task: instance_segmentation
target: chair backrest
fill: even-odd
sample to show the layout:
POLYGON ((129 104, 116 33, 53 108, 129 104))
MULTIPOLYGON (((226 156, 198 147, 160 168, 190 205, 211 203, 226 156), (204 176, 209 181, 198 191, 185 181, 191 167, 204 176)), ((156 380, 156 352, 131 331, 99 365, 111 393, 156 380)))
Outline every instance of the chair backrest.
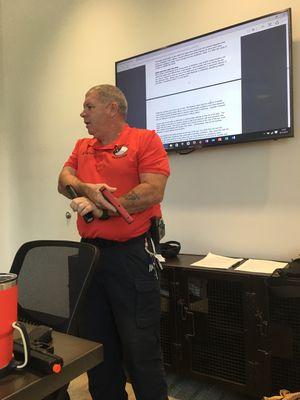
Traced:
POLYGON ((76 334, 77 322, 81 305, 99 258, 99 251, 97 247, 86 243, 56 240, 42 240, 28 242, 22 245, 16 254, 10 272, 18 274, 18 319, 32 323, 47 325, 58 331, 71 334, 76 334))

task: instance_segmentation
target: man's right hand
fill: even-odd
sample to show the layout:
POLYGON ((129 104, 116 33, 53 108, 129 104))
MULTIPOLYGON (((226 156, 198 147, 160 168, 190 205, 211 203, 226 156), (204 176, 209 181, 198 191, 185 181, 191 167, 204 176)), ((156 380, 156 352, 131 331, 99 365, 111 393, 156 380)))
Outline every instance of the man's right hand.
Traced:
POLYGON ((102 209, 107 209, 116 212, 116 210, 114 206, 105 199, 100 190, 100 189, 104 187, 108 189, 112 193, 116 191, 116 187, 111 187, 104 183, 95 184, 87 183, 83 183, 82 186, 82 191, 86 197, 92 201, 96 206, 102 209))
POLYGON ((101 187, 105 187, 112 193, 116 191, 116 187, 111 187, 104 183, 95 184, 89 183, 85 183, 79 180, 76 176, 76 170, 69 166, 65 166, 62 170, 59 176, 58 191, 67 197, 71 198, 66 190, 66 185, 72 185, 78 194, 79 196, 86 197, 93 203, 98 207, 102 209, 107 209, 113 212, 117 212, 116 211, 115 207, 108 202, 104 197, 100 191, 101 187))

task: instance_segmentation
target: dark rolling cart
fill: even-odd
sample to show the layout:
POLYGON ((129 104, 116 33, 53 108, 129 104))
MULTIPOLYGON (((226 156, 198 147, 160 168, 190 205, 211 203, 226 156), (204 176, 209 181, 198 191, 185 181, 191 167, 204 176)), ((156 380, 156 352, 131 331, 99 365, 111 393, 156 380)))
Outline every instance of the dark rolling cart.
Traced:
POLYGON ((273 276, 228 270, 205 269, 191 266, 192 263, 199 260, 202 256, 188 255, 181 255, 165 262, 161 282, 161 338, 165 368, 183 375, 205 380, 214 383, 221 383, 229 389, 259 398, 263 395, 269 395, 277 393, 284 388, 294 391, 300 391, 300 279, 287 276, 273 276))

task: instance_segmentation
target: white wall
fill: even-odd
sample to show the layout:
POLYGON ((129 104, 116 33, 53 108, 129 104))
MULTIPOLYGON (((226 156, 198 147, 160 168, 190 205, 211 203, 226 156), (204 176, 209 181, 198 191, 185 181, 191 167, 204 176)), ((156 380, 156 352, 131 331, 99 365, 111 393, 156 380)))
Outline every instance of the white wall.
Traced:
MULTIPOLYGON (((10 173, 8 167, 8 162, 10 155, 8 134, 5 129, 5 113, 4 109, 5 105, 3 93, 4 91, 3 66, 3 49, 1 45, 2 41, 2 24, 0 23, 0 93, 2 94, 0 97, 0 198, 2 206, 0 221, 1 221, 0 230, 0 241, 1 245, 0 252, 0 271, 7 271, 8 256, 11 246, 10 238, 11 218, 11 212, 9 199, 10 187, 10 173)), ((2 15, 2 5, 0 2, 0 22, 2 15)))
POLYGON ((74 216, 68 223, 65 217, 69 202, 56 193, 57 174, 77 138, 87 135, 79 116, 85 91, 96 83, 114 83, 114 61, 281 9, 293 7, 295 138, 271 142, 255 143, 201 150, 185 156, 171 155, 172 176, 169 181, 164 203, 164 212, 167 225, 167 239, 180 240, 184 252, 200 254, 210 251, 235 256, 289 259, 300 252, 299 228, 300 224, 300 162, 299 101, 300 27, 298 23, 300 16, 300 4, 298 0, 253 0, 246 3, 235 0, 214 1, 208 0, 152 0, 117 0, 113 2, 104 0, 0 0, 1 9, 3 72, 1 101, 5 101, 3 125, 1 129, 0 169, 2 210, 1 243, 1 270, 8 270, 13 255, 20 244, 29 240, 43 238, 56 238, 77 239, 74 216))

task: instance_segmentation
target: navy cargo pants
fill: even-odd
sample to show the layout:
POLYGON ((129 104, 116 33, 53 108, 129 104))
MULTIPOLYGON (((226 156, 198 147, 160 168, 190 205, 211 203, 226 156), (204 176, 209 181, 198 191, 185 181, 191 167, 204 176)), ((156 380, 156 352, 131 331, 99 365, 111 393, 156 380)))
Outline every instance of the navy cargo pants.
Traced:
POLYGON ((127 372, 137 400, 167 400, 167 387, 162 364, 160 344, 160 299, 159 282, 154 272, 149 270, 150 257, 145 248, 145 235, 124 243, 98 239, 82 239, 82 241, 94 244, 100 248, 100 261, 88 292, 80 323, 80 336, 100 342, 104 345, 104 361, 88 372, 89 382, 89 389, 93 400, 127 400, 128 396, 125 390, 126 379, 124 366, 127 372))

